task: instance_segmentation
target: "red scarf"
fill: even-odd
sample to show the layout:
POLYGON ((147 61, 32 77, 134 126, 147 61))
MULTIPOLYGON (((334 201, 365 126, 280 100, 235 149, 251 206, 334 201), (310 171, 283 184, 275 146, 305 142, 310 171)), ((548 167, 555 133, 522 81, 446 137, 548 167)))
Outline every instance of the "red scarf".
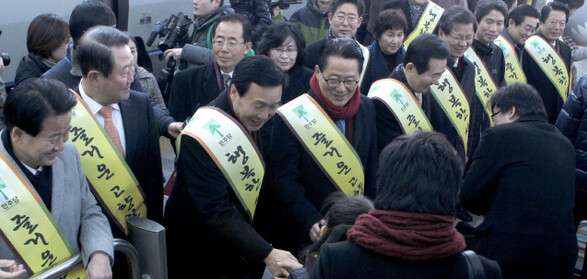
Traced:
POLYGON ((464 251, 466 245, 463 236, 453 227, 454 217, 450 216, 382 210, 373 210, 366 214, 359 216, 354 225, 347 233, 348 238, 363 247, 383 255, 406 260, 425 260, 445 258, 464 251))
POLYGON ((353 126, 354 122, 354 117, 359 108, 361 96, 360 89, 358 86, 354 94, 344 107, 340 107, 336 106, 329 101, 322 93, 319 86, 319 83, 316 77, 316 73, 311 77, 310 84, 312 91, 315 93, 325 109, 336 119, 345 120, 346 124, 346 136, 350 143, 352 143, 353 126))

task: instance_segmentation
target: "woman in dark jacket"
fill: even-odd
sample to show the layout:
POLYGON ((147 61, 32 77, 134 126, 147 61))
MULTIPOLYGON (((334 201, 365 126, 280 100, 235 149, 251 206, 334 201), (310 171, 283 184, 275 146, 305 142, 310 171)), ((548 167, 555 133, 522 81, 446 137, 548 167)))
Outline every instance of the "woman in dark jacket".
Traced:
POLYGON ((55 64, 65 58, 66 50, 70 37, 68 23, 55 14, 41 14, 34 19, 29 26, 27 36, 27 43, 28 55, 23 57, 18 66, 15 79, 15 86, 29 78, 39 77, 45 72, 52 68, 55 64))
MULTIPOLYGON (((398 137, 382 151, 377 172, 377 193, 374 210, 360 216, 347 234, 348 241, 323 245, 312 278, 381 278, 443 278, 464 279, 469 278, 467 261, 461 253, 465 248, 464 237, 454 229, 454 209, 457 202, 463 168, 461 160, 454 149, 442 134, 434 132, 426 132, 398 137)), ((502 278, 498 264, 477 255, 481 262, 486 278, 502 278)))
POLYGON ((396 66, 402 63, 405 53, 403 45, 404 40, 407 36, 407 27, 406 19, 404 15, 394 10, 385 10, 377 17, 376 24, 374 28, 374 32, 376 39, 368 48, 370 53, 368 65, 361 86, 361 90, 362 94, 367 95, 372 83, 380 79, 387 78, 396 66))

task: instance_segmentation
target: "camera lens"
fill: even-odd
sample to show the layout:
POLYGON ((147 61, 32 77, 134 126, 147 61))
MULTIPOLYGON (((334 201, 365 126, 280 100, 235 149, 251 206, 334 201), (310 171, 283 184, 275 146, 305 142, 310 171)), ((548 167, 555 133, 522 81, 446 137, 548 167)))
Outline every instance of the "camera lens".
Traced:
POLYGON ((0 53, 0 57, 3 61, 4 66, 8 66, 9 65, 11 60, 10 59, 10 55, 7 53, 0 53))

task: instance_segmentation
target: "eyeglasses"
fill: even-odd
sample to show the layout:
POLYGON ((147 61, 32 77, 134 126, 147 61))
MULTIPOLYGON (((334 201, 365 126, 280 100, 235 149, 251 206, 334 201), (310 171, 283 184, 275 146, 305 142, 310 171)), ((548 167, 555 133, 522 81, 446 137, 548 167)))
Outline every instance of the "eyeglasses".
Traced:
POLYGON ((353 88, 358 85, 359 80, 341 80, 336 78, 328 79, 321 73, 322 76, 329 86, 333 87, 333 88, 338 86, 341 82, 343 82, 345 87, 349 88, 353 88))
POLYGON ((228 49, 231 49, 239 45, 244 44, 244 42, 240 43, 235 41, 225 41, 220 39, 212 40, 213 46, 220 48, 222 48, 226 42, 226 44, 228 49))
POLYGON ((289 47, 291 48, 276 48, 272 49, 282 54, 290 54, 297 53, 297 48, 289 47))
POLYGON ((353 15, 350 15, 346 16, 343 14, 338 14, 334 16, 334 19, 341 23, 343 23, 345 19, 347 20, 349 24, 354 24, 358 22, 358 17, 353 15))
POLYGON ((495 116, 502 112, 502 110, 499 110, 499 111, 492 113, 491 117, 493 120, 495 116))
POLYGON ((468 36, 461 35, 457 36, 453 36, 451 33, 449 36, 456 40, 461 41, 472 41, 474 38, 474 34, 472 34, 468 36))

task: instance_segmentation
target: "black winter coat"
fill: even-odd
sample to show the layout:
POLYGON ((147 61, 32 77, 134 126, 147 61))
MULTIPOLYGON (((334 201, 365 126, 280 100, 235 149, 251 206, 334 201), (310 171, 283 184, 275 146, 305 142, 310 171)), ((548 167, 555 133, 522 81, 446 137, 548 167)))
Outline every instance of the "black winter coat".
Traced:
MULTIPOLYGON (((554 124, 556 121, 563 105, 563 100, 550 80, 531 56, 525 49, 523 55, 522 66, 523 70, 526 75, 528 84, 532 85, 538 92, 542 98, 548 117, 549 123, 554 124)), ((571 51, 567 44, 557 39, 555 48, 558 54, 563 58, 567 70, 570 74, 571 56, 571 51)))
POLYGON ((505 85, 505 59, 502 51, 495 43, 491 43, 489 46, 482 43, 478 40, 474 39, 472 46, 475 51, 484 63, 488 70, 497 88, 505 85))
MULTIPOLYGON (((469 275, 465 258, 460 253, 446 258, 421 261, 416 261, 404 260, 378 254, 370 250, 364 248, 349 240, 341 242, 322 245, 318 261, 312 273, 312 279, 346 279, 344 278, 353 279, 371 278, 384 279, 388 278, 417 279, 469 279, 469 275)), ((494 261, 479 256, 487 279, 498 279, 502 278, 498 264, 494 261)))
POLYGON ((577 254, 577 244, 573 219, 575 153, 572 144, 551 124, 547 123, 545 116, 529 115, 522 117, 513 123, 498 125, 485 130, 464 181, 460 196, 464 208, 475 214, 485 215, 485 219, 476 229, 474 239, 468 244, 468 248, 484 256, 497 261, 500 265, 504 278, 571 278, 577 254))
POLYGON ((392 56, 393 62, 388 68, 388 63, 383 53, 380 48, 377 39, 368 47, 369 51, 369 59, 366 71, 363 78, 361 86, 361 94, 368 95, 371 85, 376 81, 388 77, 397 65, 401 64, 405 55, 405 51, 403 47, 400 47, 398 51, 392 56))
MULTIPOLYGON (((195 275, 199 278, 244 278, 245 274, 251 274, 254 266, 260 265, 272 249, 271 245, 260 236, 252 227, 245 210, 225 177, 214 161, 198 141, 188 136, 184 136, 176 165, 177 175, 174 188, 166 205, 164 224, 167 230, 167 241, 169 272, 169 278, 189 278, 195 275)), ((227 91, 223 91, 210 105, 218 108, 238 120, 229 104, 227 91)))
POLYGON ((42 60, 35 55, 31 53, 27 54, 29 55, 23 57, 18 66, 14 82, 16 86, 25 80, 31 78, 35 78, 42 77, 40 76, 51 68, 41 61, 42 60))
MULTIPOLYGON (((286 230, 293 231, 298 241, 309 241, 308 234, 312 225, 323 218, 322 210, 326 197, 337 190, 289 128, 280 115, 275 115, 272 139, 270 165, 272 186, 284 210, 282 219, 287 220, 287 226, 286 230)), ((377 163, 377 145, 374 108, 371 100, 365 96, 361 96, 360 106, 354 117, 354 129, 351 143, 361 161, 365 174, 364 194, 373 199, 376 193, 375 186, 375 175, 377 163)), ((311 90, 307 93, 322 106, 314 92, 311 90)))

